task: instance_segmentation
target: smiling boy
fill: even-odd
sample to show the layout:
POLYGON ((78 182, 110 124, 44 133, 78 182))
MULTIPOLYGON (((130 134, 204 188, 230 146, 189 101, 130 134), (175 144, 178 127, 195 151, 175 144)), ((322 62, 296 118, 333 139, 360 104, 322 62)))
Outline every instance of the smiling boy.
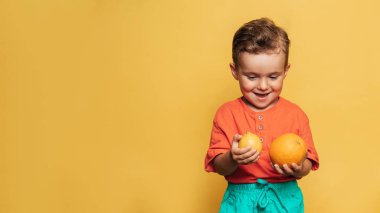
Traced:
POLYGON ((205 169, 209 172, 215 172, 224 176, 229 183, 221 205, 220 212, 304 212, 302 192, 299 188, 296 180, 305 176, 312 170, 316 170, 319 166, 318 155, 314 146, 308 119, 306 115, 299 106, 285 99, 280 97, 284 80, 288 73, 290 66, 288 59, 290 41, 285 31, 266 18, 262 18, 246 23, 236 32, 233 41, 233 62, 230 67, 233 76, 239 83, 242 97, 226 103, 219 108, 214 118, 210 144, 205 160, 205 169), (307 145, 308 156, 300 165, 295 164, 287 165, 282 169, 277 165, 272 165, 269 156, 269 148, 272 141, 277 137, 286 133, 295 133, 304 139, 307 145), (262 153, 248 147, 240 149, 236 146, 245 131, 250 131, 258 135, 263 143, 262 153))

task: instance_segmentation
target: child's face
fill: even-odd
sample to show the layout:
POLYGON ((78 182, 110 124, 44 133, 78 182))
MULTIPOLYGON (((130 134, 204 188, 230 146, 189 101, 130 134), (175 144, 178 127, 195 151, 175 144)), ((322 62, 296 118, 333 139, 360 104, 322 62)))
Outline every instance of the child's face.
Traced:
POLYGON ((275 105, 281 92, 284 78, 286 77, 290 65, 285 66, 285 56, 284 52, 267 54, 269 53, 252 54, 244 52, 240 55, 238 68, 233 64, 230 65, 232 73, 235 79, 239 81, 241 92, 251 108, 256 111, 261 111, 269 109, 275 105))

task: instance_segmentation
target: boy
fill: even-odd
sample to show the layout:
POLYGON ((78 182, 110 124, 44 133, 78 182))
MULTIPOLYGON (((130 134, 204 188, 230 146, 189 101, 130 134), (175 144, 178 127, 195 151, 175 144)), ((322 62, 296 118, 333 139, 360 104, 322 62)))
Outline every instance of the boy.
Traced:
POLYGON ((218 109, 214 118, 210 144, 205 161, 205 169, 209 172, 216 172, 224 177, 229 182, 219 211, 229 213, 236 212, 242 213, 249 212, 304 212, 302 193, 296 181, 319 167, 318 155, 315 149, 307 116, 298 106, 280 96, 284 80, 289 70, 288 58, 290 41, 285 31, 266 18, 261 18, 244 24, 235 34, 233 40, 233 62, 230 67, 233 76, 239 83, 242 97, 224 104, 218 109), (294 133, 303 138, 307 146, 308 156, 301 164, 284 165, 282 170, 279 165, 272 165, 269 155, 269 148, 272 141, 277 137, 286 133, 294 133), (242 134, 249 130, 259 136, 263 143, 263 148, 260 154, 249 147, 239 149, 237 146, 242 134))

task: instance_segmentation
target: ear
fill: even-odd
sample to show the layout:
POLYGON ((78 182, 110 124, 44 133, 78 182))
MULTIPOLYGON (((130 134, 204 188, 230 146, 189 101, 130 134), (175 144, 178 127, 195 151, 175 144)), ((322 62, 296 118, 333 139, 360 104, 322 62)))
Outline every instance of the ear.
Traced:
POLYGON ((238 81, 238 72, 234 64, 232 63, 230 63, 230 67, 231 71, 232 74, 236 81, 237 79, 238 81))
POLYGON ((285 68, 284 75, 287 76, 287 74, 290 68, 291 64, 287 64, 287 66, 285 68))

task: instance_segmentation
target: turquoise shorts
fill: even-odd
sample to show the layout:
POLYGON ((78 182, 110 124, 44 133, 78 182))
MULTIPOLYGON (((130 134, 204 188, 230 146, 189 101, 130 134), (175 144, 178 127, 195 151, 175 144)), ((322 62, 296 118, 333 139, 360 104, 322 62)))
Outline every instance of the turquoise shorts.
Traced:
POLYGON ((263 212, 288 213, 303 213, 304 211, 303 196, 300 188, 295 180, 293 181, 281 183, 269 183, 262 179, 258 179, 258 183, 246 184, 235 184, 229 183, 223 198, 219 213, 259 213, 263 212))

